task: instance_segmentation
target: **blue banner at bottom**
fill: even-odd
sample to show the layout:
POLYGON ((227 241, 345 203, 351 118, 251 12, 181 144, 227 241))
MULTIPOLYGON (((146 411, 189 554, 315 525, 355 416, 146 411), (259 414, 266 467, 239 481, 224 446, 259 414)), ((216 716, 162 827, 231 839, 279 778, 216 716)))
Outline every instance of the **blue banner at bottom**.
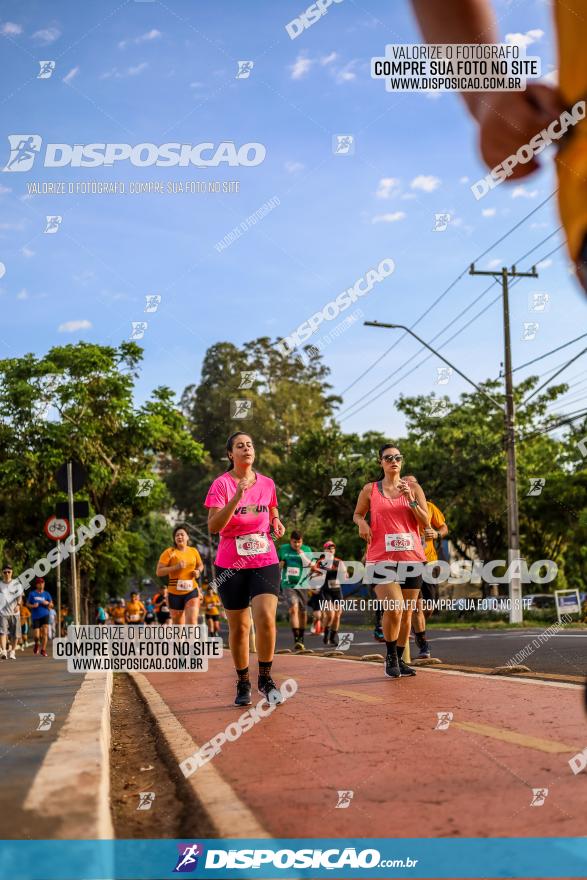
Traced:
POLYGON ((198 878, 233 880, 237 878, 338 878, 452 878, 587 878, 587 838, 411 839, 335 839, 136 840, 96 841, 0 841, 0 877, 22 880, 161 880, 183 874, 198 878))

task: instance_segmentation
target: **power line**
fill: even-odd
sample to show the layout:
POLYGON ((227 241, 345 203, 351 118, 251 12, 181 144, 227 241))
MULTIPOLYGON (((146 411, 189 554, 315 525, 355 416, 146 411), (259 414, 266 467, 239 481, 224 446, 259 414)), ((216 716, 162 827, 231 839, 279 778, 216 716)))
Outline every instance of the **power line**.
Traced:
POLYGON ((512 373, 531 365, 561 350, 586 337, 587 337, 587 332, 581 335, 536 358, 525 363, 520 365, 512 370, 512 373))
MULTIPOLYGON (((518 228, 531 216, 535 213, 555 195, 558 190, 558 188, 526 215, 507 232, 474 259, 473 262, 477 262, 518 228)), ((410 326, 410 329, 414 329, 456 285, 463 276, 468 273, 468 269, 464 269, 439 295, 410 326)), ((366 375, 398 345, 409 334, 403 333, 396 342, 387 349, 349 385, 339 393, 343 396, 366 375)), ((559 226, 541 242, 520 258, 519 262, 527 257, 533 251, 559 231, 563 227, 559 226)))
POLYGON ((586 347, 572 358, 548 379, 528 396, 522 403, 525 404, 537 394, 555 378, 580 357, 587 352, 587 347, 586 347))

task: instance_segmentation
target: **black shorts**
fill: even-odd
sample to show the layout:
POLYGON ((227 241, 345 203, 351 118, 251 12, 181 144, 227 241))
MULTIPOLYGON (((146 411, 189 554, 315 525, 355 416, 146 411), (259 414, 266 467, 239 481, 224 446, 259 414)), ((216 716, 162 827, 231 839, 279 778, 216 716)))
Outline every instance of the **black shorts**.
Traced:
POLYGON ((167 624, 171 616, 169 611, 166 612, 160 611, 156 613, 157 622, 160 624, 167 624))
POLYGON ((205 617, 206 621, 213 621, 218 620, 220 619, 220 615, 214 615, 206 614, 205 617))
POLYGON ((33 629, 39 628, 45 625, 49 625, 50 621, 50 617, 48 614, 43 616, 32 619, 32 625, 33 629))
POLYGON ((343 597, 341 588, 338 586, 330 586, 324 585, 321 590, 320 595, 321 600, 330 602, 335 601, 341 602, 343 597))
POLYGON ((421 596, 423 600, 434 601, 438 600, 439 592, 439 588, 438 584, 434 583, 430 583, 423 581, 421 588, 421 596))
POLYGON ((321 598, 320 593, 315 593, 310 595, 307 602, 308 607, 313 611, 317 611, 320 610, 320 600, 321 598))
POLYGON ((180 611, 184 611, 186 603, 190 600, 199 598, 200 594, 198 588, 180 595, 176 595, 168 592, 168 605, 171 610, 180 611))
POLYGON ((383 572, 380 573, 375 570, 376 563, 366 563, 366 572, 368 576, 371 587, 374 588, 380 584, 391 583, 399 583, 403 590, 422 589, 423 578, 421 574, 415 575, 398 575, 394 581, 392 574, 383 572))
POLYGON ((225 610, 242 610, 248 607, 252 598, 258 595, 267 594, 279 596, 281 576, 279 563, 257 568, 239 569, 222 568, 216 565, 216 585, 225 610))

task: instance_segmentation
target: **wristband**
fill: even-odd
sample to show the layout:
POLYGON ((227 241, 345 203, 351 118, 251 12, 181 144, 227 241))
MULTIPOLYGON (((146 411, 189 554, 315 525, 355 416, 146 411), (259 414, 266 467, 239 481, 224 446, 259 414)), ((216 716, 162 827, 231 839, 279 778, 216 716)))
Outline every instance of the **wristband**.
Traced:
POLYGON ((271 523, 273 523, 276 519, 279 520, 279 516, 275 516, 271 519, 271 523))
POLYGON ((410 509, 411 508, 417 508, 419 505, 417 500, 416 500, 409 502, 410 509))

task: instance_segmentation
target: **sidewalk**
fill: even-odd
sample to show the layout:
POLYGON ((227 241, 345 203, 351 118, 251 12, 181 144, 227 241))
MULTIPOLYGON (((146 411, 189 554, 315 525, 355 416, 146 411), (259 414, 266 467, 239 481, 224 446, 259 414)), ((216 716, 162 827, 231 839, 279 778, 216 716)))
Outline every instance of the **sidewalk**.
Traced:
POLYGON ((2 771, 2 785, 0 789, 0 813, 2 817, 2 837, 8 839, 41 839, 54 837, 56 823, 47 817, 23 809, 23 805, 35 777, 50 747, 57 739, 84 677, 68 674, 65 663, 34 655, 30 647, 23 653, 17 651, 17 661, 0 661, 0 712, 1 724, 0 767, 2 771), (55 717, 48 731, 38 731, 40 713, 53 713, 55 717))
MULTIPOLYGON (((382 664, 279 654, 273 667, 277 683, 294 677, 299 691, 281 707, 234 742, 227 742, 211 763, 267 832, 274 837, 534 837, 579 836, 584 833, 583 780, 572 773, 567 760, 587 746, 582 687, 421 669, 415 678, 385 679, 382 664), (437 712, 453 712, 448 730, 436 730, 437 712), (549 788, 543 806, 531 806, 533 788, 549 788), (336 809, 339 791, 353 791, 350 807, 336 809)), ((234 707, 234 675, 228 651, 222 661, 211 661, 206 674, 154 674, 145 676, 197 744, 202 745, 242 713, 234 707)), ((256 676, 256 658, 252 658, 251 669, 256 676)), ((253 689, 253 704, 261 699, 253 689)))

